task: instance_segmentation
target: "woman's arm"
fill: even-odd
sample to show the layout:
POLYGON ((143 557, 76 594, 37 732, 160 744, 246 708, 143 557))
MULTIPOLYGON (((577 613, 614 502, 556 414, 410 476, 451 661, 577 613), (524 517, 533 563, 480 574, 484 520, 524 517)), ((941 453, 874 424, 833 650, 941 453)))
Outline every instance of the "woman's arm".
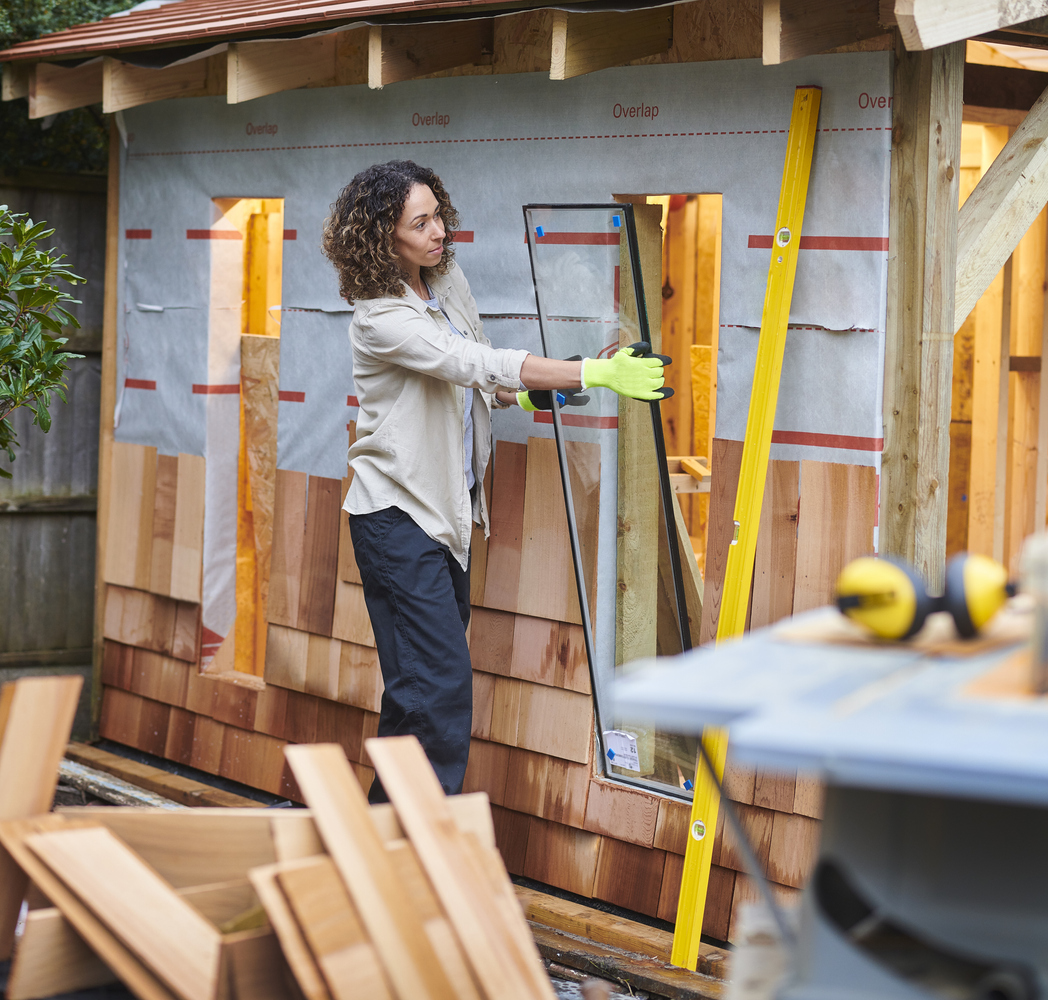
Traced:
MULTIPOLYGON (((527 389, 544 390, 581 388, 581 361, 562 361, 529 354, 524 360, 521 370, 521 381, 527 389)), ((496 398, 503 406, 512 405, 518 402, 516 393, 501 391, 495 394, 496 398)))

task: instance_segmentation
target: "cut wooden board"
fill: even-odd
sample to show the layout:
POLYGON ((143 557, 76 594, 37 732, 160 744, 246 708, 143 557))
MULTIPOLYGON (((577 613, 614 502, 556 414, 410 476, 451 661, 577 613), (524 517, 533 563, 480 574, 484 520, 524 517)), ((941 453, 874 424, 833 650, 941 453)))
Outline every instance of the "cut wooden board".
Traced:
POLYGON ((289 995, 300 1000, 301 994, 280 948, 277 937, 270 926, 225 935, 222 940, 222 964, 228 975, 230 1000, 287 1000, 289 995))
POLYGON ((270 577, 269 622, 297 628, 300 605, 302 571, 304 558, 308 484, 308 474, 277 469, 274 492, 273 535, 270 577))
POLYGON ((362 995, 387 1000, 393 996, 389 982, 373 945, 331 859, 322 857, 281 866, 277 871, 276 878, 317 965, 334 1000, 351 1000, 362 995))
POLYGON ((285 957, 306 1000, 332 1000, 332 997, 288 901, 277 881, 278 873, 283 869, 283 864, 272 864, 253 868, 249 873, 249 877, 266 911, 267 916, 275 931, 285 957))
POLYGON ((205 459, 200 456, 179 453, 177 460, 177 480, 175 516, 172 549, 170 596, 180 600, 199 603, 201 598, 203 551, 205 483, 205 459))
POLYGON ((30 911, 15 950, 5 992, 6 1000, 37 1000, 109 983, 115 981, 115 975, 75 931, 57 908, 50 907, 30 911))
POLYGON ((704 604, 700 634, 701 644, 709 643, 716 637, 720 606, 728 555, 734 532, 734 509, 744 442, 714 438, 711 466, 711 487, 706 560, 704 579, 704 604))
POLYGON ((203 1000, 219 996, 221 935, 214 926, 175 894, 174 890, 115 836, 101 827, 34 834, 26 839, 27 846, 102 920, 138 958, 184 1000, 203 1000))
POLYGON ((493 461, 492 497, 484 595, 485 607, 512 612, 517 611, 521 562, 521 552, 524 518, 527 453, 527 445, 506 441, 497 441, 493 461))
MULTIPOLYGON (((486 996, 535 1000, 553 997, 553 992, 503 868, 498 869, 505 884, 499 885, 490 868, 483 864, 475 838, 462 834, 453 825, 446 799, 418 741, 413 736, 370 740, 366 746, 386 791, 471 964, 478 983, 486 996)), ((291 748, 288 755, 301 753, 300 748, 291 748)))
MULTIPOLYGON (((76 675, 57 677, 28 677, 3 685, 0 693, 0 820, 21 819, 46 813, 50 810, 58 780, 58 768, 70 734, 82 686, 82 678, 76 675)), ((0 958, 10 958, 19 909, 27 887, 26 875, 7 852, 0 851, 0 958)))
POLYGON ((159 455, 157 459, 150 567, 150 581, 147 590, 165 596, 170 594, 172 562, 177 496, 178 461, 176 456, 159 455))
POLYGON ((844 567, 852 559, 869 554, 873 548, 873 530, 876 518, 877 476, 873 467, 805 461, 801 463, 801 491, 797 546, 797 566, 793 612, 797 613, 831 603, 837 578, 844 567))
POLYGON ((104 576, 105 581, 131 587, 149 588, 157 455, 155 447, 116 442, 112 445, 111 488, 104 576))
MULTIPOLYGON (((366 799, 339 746, 331 744, 307 746, 288 746, 285 751, 294 776, 314 814, 315 822, 373 942, 393 986, 394 994, 402 1000, 433 998, 454 999, 454 988, 447 978, 418 917, 406 897, 404 887, 392 865, 368 813, 366 799)), ((370 741, 369 750, 380 741, 370 741)))
POLYGON ((90 827, 91 820, 72 821, 53 814, 30 820, 12 820, 0 823, 0 842, 19 867, 47 896, 59 909, 76 931, 92 949, 141 1000, 174 1000, 175 995, 148 969, 137 958, 50 869, 26 844, 26 839, 41 832, 90 827))
POLYGON ((763 627, 790 615, 793 611, 797 550, 797 533, 799 494, 799 462, 771 461, 768 468, 755 558, 751 615, 751 628, 763 627))
POLYGON ((338 573, 338 545, 341 487, 340 480, 309 476, 308 493, 297 625, 301 629, 324 636, 331 636, 335 596, 335 585, 338 573))

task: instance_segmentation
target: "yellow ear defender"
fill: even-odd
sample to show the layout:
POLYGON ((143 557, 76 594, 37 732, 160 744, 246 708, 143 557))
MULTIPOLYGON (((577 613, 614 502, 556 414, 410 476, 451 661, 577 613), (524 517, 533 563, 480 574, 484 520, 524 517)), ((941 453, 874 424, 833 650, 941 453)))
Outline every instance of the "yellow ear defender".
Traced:
POLYGON ((1016 585, 1007 581, 1007 571, 1003 565, 985 556, 961 553, 947 563, 945 593, 941 598, 930 598, 923 582, 912 567, 894 559, 871 556, 854 560, 845 567, 837 581, 837 605, 842 613, 863 625, 880 638, 899 640, 910 638, 920 630, 930 613, 940 610, 948 611, 953 618, 958 632, 962 637, 971 638, 988 623, 1008 598, 1016 593, 1016 585))

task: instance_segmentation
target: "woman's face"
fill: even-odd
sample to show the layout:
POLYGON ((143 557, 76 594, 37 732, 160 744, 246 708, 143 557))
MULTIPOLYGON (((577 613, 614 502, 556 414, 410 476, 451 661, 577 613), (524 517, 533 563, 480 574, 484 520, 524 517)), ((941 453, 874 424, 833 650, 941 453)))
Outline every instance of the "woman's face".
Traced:
POLYGON ((445 228, 439 214, 439 205, 429 186, 416 183, 409 191, 403 211, 395 226, 394 241, 398 255, 405 264, 416 268, 436 266, 442 257, 445 228))

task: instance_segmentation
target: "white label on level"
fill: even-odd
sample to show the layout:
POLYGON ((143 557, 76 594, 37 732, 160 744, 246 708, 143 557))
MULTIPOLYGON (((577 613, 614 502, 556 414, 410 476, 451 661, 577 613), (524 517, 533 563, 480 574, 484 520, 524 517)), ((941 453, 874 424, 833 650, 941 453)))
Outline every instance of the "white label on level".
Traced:
POLYGON ((640 768, 636 734, 618 730, 604 731, 604 738, 607 757, 612 764, 621 768, 639 773, 640 768))

